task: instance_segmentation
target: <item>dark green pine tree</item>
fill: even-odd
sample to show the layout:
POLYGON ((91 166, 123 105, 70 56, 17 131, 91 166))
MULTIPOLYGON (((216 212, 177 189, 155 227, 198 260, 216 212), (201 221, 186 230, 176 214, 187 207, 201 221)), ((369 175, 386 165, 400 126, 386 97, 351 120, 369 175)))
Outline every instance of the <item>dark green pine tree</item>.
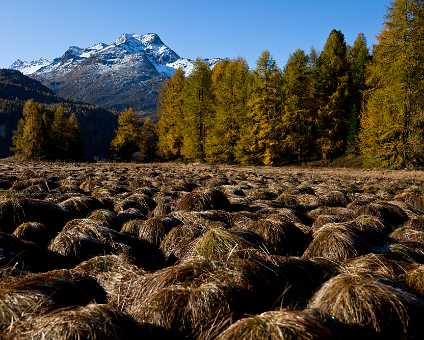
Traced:
POLYGON ((186 79, 186 84, 184 88, 184 120, 182 153, 185 160, 192 161, 200 161, 202 162, 206 160, 206 140, 208 131, 210 128, 214 117, 213 106, 214 102, 213 99, 211 75, 211 71, 208 65, 200 60, 196 60, 193 73, 186 79))
POLYGON ((317 142, 320 149, 322 159, 328 160, 341 155, 345 151, 347 138, 350 105, 349 96, 349 83, 347 53, 347 49, 344 36, 340 31, 333 30, 330 34, 323 50, 320 55, 318 62, 318 72, 317 93, 319 106, 318 111, 318 124, 319 134, 317 142))
POLYGON ((253 80, 252 89, 248 103, 247 121, 243 128, 242 136, 237 146, 236 156, 238 161, 242 163, 273 165, 280 163, 281 159, 282 109, 282 74, 275 61, 271 56, 269 51, 265 51, 258 60, 256 69, 253 76, 253 80))
POLYGON ((291 55, 284 70, 283 85, 284 108, 282 120, 283 133, 282 140, 285 160, 292 162, 301 162, 311 157, 314 148, 312 134, 314 130, 315 119, 314 104, 314 95, 312 75, 308 57, 303 50, 298 50, 292 55, 291 55))

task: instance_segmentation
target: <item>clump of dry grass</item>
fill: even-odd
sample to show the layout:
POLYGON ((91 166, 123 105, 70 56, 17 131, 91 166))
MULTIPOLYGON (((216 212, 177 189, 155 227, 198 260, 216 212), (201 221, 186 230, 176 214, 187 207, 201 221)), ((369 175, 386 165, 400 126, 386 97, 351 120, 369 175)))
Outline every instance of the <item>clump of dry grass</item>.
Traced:
POLYGON ((135 208, 129 208, 129 209, 122 211, 118 212, 116 217, 117 225, 117 226, 121 227, 126 223, 130 221, 138 219, 138 220, 142 219, 143 220, 147 218, 145 214, 139 210, 135 208))
POLYGON ((201 226, 194 225, 188 224, 177 226, 171 229, 164 238, 161 243, 160 248, 164 253, 166 257, 170 258, 174 257, 178 259, 184 258, 190 250, 193 242, 205 232, 205 229, 201 226))
POLYGON ((129 259, 121 255, 106 255, 92 258, 91 259, 81 263, 73 269, 73 272, 87 275, 95 279, 107 294, 107 301, 121 311, 127 303, 128 297, 134 295, 133 290, 137 287, 133 287, 131 283, 140 281, 145 274, 145 272, 129 261, 129 259))
POLYGON ((252 190, 247 194, 248 199, 253 200, 273 200, 277 198, 278 196, 278 194, 274 191, 271 190, 267 188, 259 188, 252 190))
POLYGON ((128 298, 126 302, 126 308, 133 304, 145 300, 150 295, 163 288, 170 287, 176 285, 187 287, 192 286, 195 280, 199 280, 199 278, 206 275, 211 272, 221 264, 212 262, 203 258, 188 258, 188 259, 169 267, 164 268, 155 272, 149 273, 141 277, 134 277, 134 282, 128 282, 128 286, 133 287, 129 291, 128 298))
POLYGON ((179 220, 185 224, 194 224, 206 228, 220 225, 221 226, 227 228, 232 227, 233 223, 232 215, 228 212, 221 210, 211 210, 207 211, 177 211, 172 213, 171 216, 179 220))
POLYGON ((37 222, 42 223, 53 233, 60 231, 66 221, 68 221, 70 217, 69 213, 58 204, 49 201, 30 199, 25 200, 23 205, 25 214, 25 221, 32 222, 37 222))
POLYGON ((223 192, 217 189, 210 189, 203 191, 195 191, 185 194, 177 203, 176 208, 177 210, 194 211, 219 210, 223 210, 228 211, 231 209, 231 205, 227 198, 223 192))
POLYGON ((133 194, 121 200, 118 200, 114 207, 116 212, 121 212, 127 210, 131 208, 136 209, 146 216, 149 212, 150 209, 154 209, 156 203, 152 200, 146 195, 140 194, 133 194))
POLYGON ((159 250, 148 243, 111 229, 99 222, 88 219, 82 219, 78 220, 73 220, 67 223, 64 228, 49 245, 49 249, 54 252, 73 259, 77 262, 80 262, 96 256, 110 254, 127 254, 135 257, 143 267, 150 268, 155 268, 162 265, 163 257, 159 250))
POLYGON ((346 338, 348 335, 347 329, 342 330, 338 323, 316 310, 293 311, 286 309, 267 312, 259 315, 242 319, 233 324, 217 337, 218 340, 243 339, 249 340, 262 339, 308 340, 321 339, 333 339, 346 338))
POLYGON ((395 198, 405 202, 409 204, 422 212, 424 212, 424 190, 418 187, 411 187, 395 197, 395 198))
POLYGON ((161 216, 167 216, 173 209, 173 203, 171 198, 166 196, 160 196, 155 199, 156 203, 156 206, 152 213, 152 215, 156 217, 161 216))
POLYGON ((336 261, 342 261, 365 254, 369 251, 369 246, 357 229, 348 224, 340 223, 335 223, 333 224, 328 224, 319 229, 314 233, 312 242, 310 243, 303 256, 306 258, 321 257, 336 261))
POLYGON ((131 318, 107 305, 91 304, 86 306, 61 309, 42 315, 19 324, 11 330, 10 338, 39 340, 52 339, 128 339, 138 336, 151 335, 151 328, 148 328, 147 332, 131 318))
POLYGON ((60 203, 60 207, 67 211, 72 218, 84 218, 88 216, 91 212, 97 209, 102 209, 102 204, 98 200, 93 197, 87 196, 74 196, 60 203))
POLYGON ((387 245, 387 249, 388 253, 402 260, 424 264, 424 245, 423 243, 407 241, 396 241, 387 245))
POLYGON ((175 227, 182 224, 180 220, 172 217, 153 217, 136 226, 139 228, 135 232, 137 237, 159 247, 166 234, 170 231, 175 227))
POLYGON ((406 272, 405 277, 405 283, 408 289, 415 293, 416 294, 422 297, 424 297, 424 265, 416 265, 406 272))
POLYGON ((266 219, 255 221, 246 227, 246 229, 254 232, 263 238, 266 248, 271 254, 282 255, 299 255, 303 254, 309 240, 309 237, 289 220, 285 220, 281 218, 275 218, 273 219, 266 219))
POLYGON ((274 302, 274 307, 288 307, 292 309, 301 309, 305 307, 316 290, 327 280, 338 273, 338 268, 337 264, 318 259, 317 260, 311 259, 311 260, 294 257, 282 257, 278 258, 273 257, 274 269, 278 277, 277 281, 279 285, 279 293, 274 302))
POLYGON ((340 191, 328 191, 330 192, 325 192, 319 195, 318 196, 319 201, 321 206, 336 207, 345 207, 348 203, 348 201, 344 193, 340 191))
POLYGON ((117 220, 117 216, 115 212, 105 209, 96 209, 87 217, 95 221, 104 222, 111 228, 116 230, 118 229, 117 220))
POLYGON ((250 248, 254 247, 246 240, 232 232, 219 227, 209 229, 193 243, 191 248, 186 255, 186 257, 193 256, 202 256, 211 260, 226 260, 230 254, 237 249, 250 248))
POLYGON ((0 337, 5 336, 16 323, 35 316, 39 314, 43 314, 56 308, 57 306, 52 299, 44 294, 35 292, 27 291, 17 292, 8 290, 0 289, 0 337))
POLYGON ((323 214, 325 215, 319 215, 313 222, 313 229, 316 230, 327 224, 332 223, 336 223, 347 222, 351 220, 351 218, 345 215, 327 215, 323 214))
POLYGON ((107 228, 99 222, 88 220, 72 220, 66 224, 64 228, 49 244, 49 250, 78 262, 100 255, 113 253, 113 248, 110 243, 110 239, 107 235, 107 228))
POLYGON ((411 229, 420 231, 424 231, 424 215, 422 215, 417 217, 416 217, 409 220, 405 223, 404 227, 411 229))
POLYGON ((2 192, 0 195, 0 231, 9 233, 13 232, 16 227, 20 224, 24 222, 25 216, 23 205, 24 202, 22 198, 12 193, 2 192))
POLYGON ((75 273, 69 270, 63 269, 44 273, 28 274, 23 276, 10 278, 2 281, 0 284, 0 289, 6 290, 19 293, 23 292, 27 292, 39 294, 43 294, 58 306, 83 305, 92 301, 103 302, 105 295, 103 289, 97 284, 95 280, 86 275, 75 273))
POLYGON ((15 181, 11 189, 14 190, 21 191, 33 186, 38 186, 41 190, 46 191, 48 191, 57 187, 56 183, 52 182, 53 181, 46 179, 48 178, 31 178, 29 179, 23 179, 15 181))
POLYGON ((400 241, 404 241, 415 242, 424 243, 424 231, 422 231, 411 229, 407 227, 403 227, 397 229, 390 234, 390 237, 400 241))
POLYGON ((49 263, 47 255, 45 251, 33 243, 21 240, 12 235, 0 232, 0 269, 5 268, 16 268, 17 270, 28 271, 41 271, 46 269, 50 263, 49 263))
POLYGON ((297 199, 296 195, 291 194, 286 192, 285 192, 280 195, 274 200, 274 205, 279 207, 297 210, 300 208, 300 204, 297 199))
POLYGON ((142 303, 136 303, 129 307, 128 313, 137 320, 150 323, 162 327, 180 336, 185 337, 205 339, 206 338, 213 338, 229 325, 232 320, 232 313, 230 303, 230 297, 225 288, 217 284, 207 283, 194 288, 178 286, 173 286, 161 289, 148 296, 142 303))
POLYGON ((411 266, 411 262, 403 260, 391 258, 391 256, 383 254, 368 254, 363 256, 355 258, 345 263, 345 264, 342 268, 342 272, 361 275, 367 275, 381 277, 390 279, 395 280, 399 279, 400 276, 404 275, 411 266))
POLYGON ((372 278, 361 275, 351 274, 341 274, 327 281, 314 296, 309 305, 310 308, 316 308, 349 325, 366 327, 374 331, 380 336, 392 338, 409 338, 420 335, 416 334, 417 326, 415 318, 422 312, 424 307, 423 302, 413 295, 406 292, 398 288, 384 284, 372 278))
POLYGON ((368 215, 376 217, 381 220, 383 224, 393 228, 395 228, 403 223, 408 219, 407 215, 401 208, 396 205, 387 202, 381 201, 371 203, 356 210, 356 216, 364 215, 368 215))
POLYGON ((319 216, 324 215, 330 215, 339 216, 339 218, 343 218, 344 220, 348 221, 355 218, 355 214, 354 211, 348 208, 340 207, 319 207, 319 208, 312 210, 307 213, 307 217, 313 221, 315 221, 319 216))
POLYGON ((135 237, 138 237, 139 231, 143 224, 145 220, 139 219, 134 219, 127 222, 122 226, 121 231, 122 232, 131 235, 135 237))
POLYGON ((50 240, 51 234, 44 224, 36 222, 28 222, 22 224, 16 228, 12 235, 16 236, 19 239, 26 241, 34 242, 36 244, 40 246, 46 246, 50 240))

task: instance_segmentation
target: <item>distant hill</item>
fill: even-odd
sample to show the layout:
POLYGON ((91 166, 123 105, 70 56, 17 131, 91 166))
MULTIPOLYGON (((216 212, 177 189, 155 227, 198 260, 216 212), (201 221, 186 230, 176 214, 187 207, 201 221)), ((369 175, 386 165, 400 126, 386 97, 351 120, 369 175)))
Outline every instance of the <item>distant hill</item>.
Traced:
POLYGON ((117 118, 115 114, 109 111, 97 107, 93 105, 66 100, 57 96, 48 88, 37 81, 24 75, 20 72, 13 70, 6 70, 0 69, 0 157, 6 157, 10 155, 10 149, 13 133, 21 116, 23 106, 26 100, 32 99, 37 102, 51 106, 58 105, 63 105, 67 113, 74 112, 77 116, 79 120, 84 150, 84 157, 88 160, 107 158, 111 139, 117 126, 117 118))
MULTIPOLYGON (((110 44, 99 43, 87 48, 72 46, 61 56, 51 61, 45 59, 41 59, 29 62, 18 60, 9 67, 38 80, 62 97, 69 99, 91 103, 109 109, 121 111, 130 106, 137 111, 152 115, 156 112, 157 98, 163 82, 173 74, 177 68, 182 68, 187 76, 194 70, 194 64, 192 60, 181 57, 164 43, 157 34, 151 33, 145 35, 133 34, 123 34, 110 44)), ((212 67, 221 59, 204 59, 212 67)))

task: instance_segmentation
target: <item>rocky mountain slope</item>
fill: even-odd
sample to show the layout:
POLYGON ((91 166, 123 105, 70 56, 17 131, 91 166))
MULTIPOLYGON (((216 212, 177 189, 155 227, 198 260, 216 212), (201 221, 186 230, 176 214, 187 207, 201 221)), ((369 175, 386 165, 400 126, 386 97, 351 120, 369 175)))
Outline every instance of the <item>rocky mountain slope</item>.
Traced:
MULTIPOLYGON (((150 33, 145 35, 133 34, 123 34, 110 44, 100 43, 88 48, 83 48, 72 46, 61 56, 51 61, 41 59, 31 62, 26 62, 19 60, 9 67, 38 80, 62 97, 95 104, 108 109, 122 110, 129 106, 139 111, 150 113, 155 113, 158 94, 163 81, 172 75, 176 69, 182 68, 188 76, 193 70, 193 61, 180 56, 166 45, 162 41, 157 34, 150 33)), ((221 59, 204 59, 212 67, 221 59)))

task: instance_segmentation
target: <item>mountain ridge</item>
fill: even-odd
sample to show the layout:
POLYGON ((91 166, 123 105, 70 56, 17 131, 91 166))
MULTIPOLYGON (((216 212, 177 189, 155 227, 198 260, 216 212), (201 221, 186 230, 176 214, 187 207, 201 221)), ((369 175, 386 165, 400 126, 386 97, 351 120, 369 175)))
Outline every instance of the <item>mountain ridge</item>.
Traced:
MULTIPOLYGON (((193 72, 194 66, 194 61, 190 59, 181 57, 161 40, 158 34, 152 33, 142 35, 124 33, 112 42, 108 44, 101 42, 86 48, 75 46, 69 47, 62 56, 50 60, 43 58, 29 62, 18 60, 9 67, 37 80, 55 92, 59 96, 73 100, 88 102, 105 108, 119 111, 131 106, 136 110, 145 112, 152 115, 156 112, 157 99, 161 87, 164 81, 174 74, 178 68, 182 68, 187 76, 193 72)), ((211 68, 222 59, 218 58, 203 59, 211 68)))

